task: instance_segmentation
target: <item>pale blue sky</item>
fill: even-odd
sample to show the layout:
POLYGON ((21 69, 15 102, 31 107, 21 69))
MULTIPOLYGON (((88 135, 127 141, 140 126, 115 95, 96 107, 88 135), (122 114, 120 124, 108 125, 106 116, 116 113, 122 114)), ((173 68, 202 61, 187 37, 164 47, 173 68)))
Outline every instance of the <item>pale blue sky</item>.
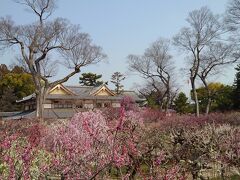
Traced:
MULTIPOLYGON (((142 54, 147 47, 154 41, 161 37, 172 38, 186 23, 185 19, 190 11, 197 9, 203 6, 207 6, 215 13, 224 13, 228 0, 58 0, 58 9, 54 12, 53 17, 63 17, 68 19, 75 24, 80 24, 82 31, 89 33, 95 43, 103 47, 104 51, 108 56, 108 62, 83 68, 81 72, 95 72, 103 75, 103 80, 109 81, 112 73, 116 71, 126 73, 128 69, 126 56, 129 54, 142 54)), ((0 0, 0 17, 10 15, 14 21, 20 24, 30 23, 34 19, 32 14, 28 12, 21 6, 15 3, 11 0, 0 0)), ((231 68, 226 71, 225 75, 214 79, 221 82, 231 84, 234 77, 234 70, 231 68)), ((124 82, 125 88, 129 89, 134 88, 134 82, 141 84, 141 79, 136 76, 130 75, 124 82)), ((184 55, 173 50, 174 61, 177 68, 183 67, 184 59, 184 55)), ((0 58, 0 63, 10 64, 14 60, 11 51, 6 51, 0 58)), ((187 77, 181 74, 178 79, 180 87, 186 92, 190 88, 187 84, 187 77)), ((75 76, 66 83, 74 85, 78 84, 78 79, 79 75, 75 76)), ((62 76, 66 70, 62 67, 59 71, 58 76, 62 76)))

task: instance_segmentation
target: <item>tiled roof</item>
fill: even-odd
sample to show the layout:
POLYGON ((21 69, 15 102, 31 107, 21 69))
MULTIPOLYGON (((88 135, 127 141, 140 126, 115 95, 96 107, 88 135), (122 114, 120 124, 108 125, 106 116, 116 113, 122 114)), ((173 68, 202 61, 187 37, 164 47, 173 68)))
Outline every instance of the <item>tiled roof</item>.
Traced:
MULTIPOLYGON (((105 85, 101 85, 101 86, 65 86, 67 88, 71 91, 75 93, 78 96, 70 95, 54 95, 52 94, 47 96, 47 99, 103 99, 116 100, 120 100, 125 96, 130 96, 136 101, 142 101, 145 99, 140 98, 136 92, 134 91, 123 91, 121 94, 113 96, 93 96, 92 94, 98 90, 105 85)), ((112 91, 112 92, 116 93, 113 91, 112 91)))
MULTIPOLYGON (((77 95, 70 95, 52 94, 48 94, 46 97, 46 99, 70 99, 68 100, 75 99, 93 99, 106 100, 104 99, 113 100, 121 100, 124 96, 128 96, 132 97, 135 101, 144 101, 145 99, 140 98, 136 92, 132 91, 123 91, 121 94, 113 96, 95 96, 91 94, 95 93, 98 90, 105 85, 102 85, 97 87, 91 86, 64 86, 71 91, 77 95)), ((36 98, 35 92, 34 94, 29 95, 18 101, 16 102, 21 102, 36 98)), ((114 92, 113 90, 112 92, 114 92)))
POLYGON ((36 98, 36 94, 34 93, 32 94, 22 98, 23 99, 15 101, 17 102, 17 103, 25 101, 36 98))
POLYGON ((78 95, 80 96, 68 95, 61 95, 55 94, 51 94, 47 96, 46 99, 86 99, 84 100, 89 99, 105 99, 114 100, 118 100, 122 99, 122 96, 92 96, 88 95, 86 96, 78 95))
POLYGON ((89 96, 92 91, 96 90, 96 87, 90 86, 64 86, 76 94, 82 96, 89 96))
MULTIPOLYGON (((78 112, 74 109, 44 109, 43 117, 45 118, 56 119, 62 119, 69 118, 74 117, 72 116, 78 112)), ((2 119, 6 120, 10 120, 26 118, 28 119, 37 117, 36 116, 36 111, 26 111, 15 115, 9 116, 2 119)))

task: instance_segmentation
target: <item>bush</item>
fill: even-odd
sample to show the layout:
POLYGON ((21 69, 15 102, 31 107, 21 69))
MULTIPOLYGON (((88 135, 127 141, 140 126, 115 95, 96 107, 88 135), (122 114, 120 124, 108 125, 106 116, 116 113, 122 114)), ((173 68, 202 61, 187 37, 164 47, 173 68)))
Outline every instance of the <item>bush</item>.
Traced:
POLYGON ((82 112, 75 115, 72 119, 64 121, 51 120, 41 123, 35 120, 7 121, 1 121, 0 142, 0 179, 43 179, 47 176, 58 176, 64 179, 90 179, 97 178, 104 179, 116 177, 120 177, 124 179, 144 178, 161 179, 185 179, 187 178, 198 179, 214 178, 212 174, 224 178, 232 175, 239 174, 240 154, 240 142, 239 113, 230 113, 226 114, 218 113, 197 117, 189 115, 174 115, 169 117, 159 111, 146 108, 127 108, 124 106, 118 109, 110 109, 102 111, 96 111, 82 112))

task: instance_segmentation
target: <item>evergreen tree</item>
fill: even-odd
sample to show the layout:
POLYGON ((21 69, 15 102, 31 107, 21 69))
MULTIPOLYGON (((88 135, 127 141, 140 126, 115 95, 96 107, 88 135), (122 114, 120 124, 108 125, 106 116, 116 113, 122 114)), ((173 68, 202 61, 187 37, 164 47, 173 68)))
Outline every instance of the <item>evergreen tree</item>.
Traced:
POLYGON ((6 74, 10 72, 10 71, 6 65, 4 64, 0 64, 0 79, 6 74))
POLYGON ((233 108, 233 87, 231 86, 225 85, 216 95, 214 99, 213 106, 213 108, 212 106, 213 111, 220 111, 224 112, 225 111, 232 110, 233 108))
MULTIPOLYGON (((211 100, 210 107, 210 111, 214 112, 215 111, 224 111, 231 110, 233 107, 233 87, 231 86, 225 85, 221 83, 217 82, 213 82, 208 84, 210 95, 211 100)), ((205 87, 202 86, 197 89, 196 90, 198 94, 200 109, 201 112, 204 112, 206 108, 209 94, 208 93, 205 87)))
POLYGON ((116 72, 112 75, 111 80, 111 81, 115 86, 116 87, 115 90, 117 94, 120 94, 123 88, 123 84, 122 86, 121 81, 123 81, 125 79, 124 75, 119 72, 116 72))
POLYGON ((189 110, 189 105, 188 101, 187 103, 188 99, 184 93, 182 92, 181 91, 177 97, 174 102, 175 104, 175 109, 178 113, 183 114, 188 112, 189 110))
POLYGON ((18 100, 17 96, 15 94, 13 89, 8 87, 7 88, 1 89, 0 96, 0 111, 4 112, 8 112, 21 110, 21 105, 17 104, 16 101, 17 100, 18 100))
POLYGON ((148 94, 143 96, 146 98, 146 99, 148 103, 148 106, 152 108, 159 108, 160 106, 160 101, 162 94, 159 92, 152 90, 154 91, 152 91, 148 94))
POLYGON ((234 108, 236 109, 240 109, 240 64, 234 69, 237 71, 235 77, 234 83, 233 86, 233 100, 234 108))
POLYGON ((35 91, 35 88, 32 77, 30 74, 24 72, 24 71, 21 67, 17 66, 13 67, 11 71, 6 65, 2 64, 1 66, 0 64, 0 111, 12 111, 21 110, 21 105, 17 104, 16 105, 16 100, 22 99, 24 97, 31 94, 35 91))
POLYGON ((103 75, 98 75, 90 72, 88 73, 83 73, 79 79, 80 81, 78 82, 82 85, 87 86, 98 86, 103 84, 103 81, 99 81, 98 78, 99 80, 102 76, 103 75))

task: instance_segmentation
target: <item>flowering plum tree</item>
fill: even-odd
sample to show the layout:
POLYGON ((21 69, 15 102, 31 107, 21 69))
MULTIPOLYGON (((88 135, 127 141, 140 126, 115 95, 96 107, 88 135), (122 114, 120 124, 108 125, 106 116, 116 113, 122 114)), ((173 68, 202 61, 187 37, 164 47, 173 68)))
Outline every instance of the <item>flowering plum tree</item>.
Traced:
POLYGON ((239 174, 240 140, 239 119, 240 115, 235 113, 229 114, 214 114, 199 117, 183 115, 181 116, 177 115, 169 117, 163 116, 159 111, 155 112, 146 108, 142 109, 126 110, 125 105, 120 108, 114 110, 110 109, 109 112, 96 111, 82 112, 75 115, 72 119, 64 121, 41 122, 24 120, 20 121, 11 121, 1 122, 0 130, 0 179, 48 179, 55 175, 60 179, 110 179, 114 178, 131 179, 185 179, 189 178, 196 179, 203 179, 212 178, 211 173, 213 172, 223 179, 233 174, 239 174), (154 116, 152 120, 149 116, 154 116))

